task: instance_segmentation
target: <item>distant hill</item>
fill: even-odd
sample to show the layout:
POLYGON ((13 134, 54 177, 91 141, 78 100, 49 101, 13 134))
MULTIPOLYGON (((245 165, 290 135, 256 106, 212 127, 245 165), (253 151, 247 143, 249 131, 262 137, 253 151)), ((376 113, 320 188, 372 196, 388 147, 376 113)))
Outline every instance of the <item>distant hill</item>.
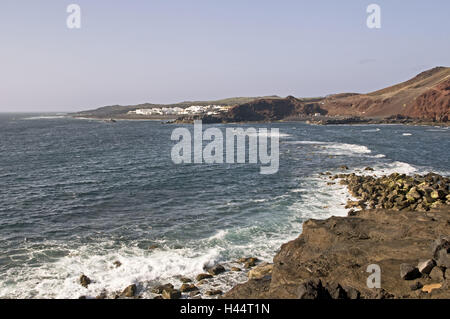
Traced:
POLYGON ((145 109, 159 107, 175 107, 186 108, 193 105, 201 105, 199 106, 211 105, 232 106, 250 102, 261 98, 268 99, 282 99, 275 95, 271 96, 259 97, 235 97, 217 100, 203 101, 185 101, 173 104, 159 104, 147 103, 136 105, 130 105, 126 106, 118 105, 105 106, 92 110, 83 111, 71 114, 72 115, 78 117, 83 117, 104 119, 113 118, 132 118, 136 116, 127 116, 128 111, 133 111, 137 109, 145 109))
MULTIPOLYGON (((215 105, 230 106, 229 112, 218 116, 209 116, 204 118, 210 122, 267 121, 296 118, 300 119, 306 116, 318 115, 353 117, 380 119, 396 117, 407 117, 429 121, 448 122, 450 107, 450 67, 437 67, 421 73, 411 79, 401 83, 366 94, 350 93, 342 93, 314 98, 295 98, 291 96, 284 98, 278 96, 252 97, 237 97, 212 101, 188 101, 167 105, 146 103, 138 105, 122 106, 118 105, 101 107, 95 110, 86 111, 73 114, 75 116, 97 118, 141 118, 143 117, 126 113, 137 109, 159 107, 179 107, 184 108, 194 105, 215 105)), ((179 121, 190 120, 190 117, 179 121)))

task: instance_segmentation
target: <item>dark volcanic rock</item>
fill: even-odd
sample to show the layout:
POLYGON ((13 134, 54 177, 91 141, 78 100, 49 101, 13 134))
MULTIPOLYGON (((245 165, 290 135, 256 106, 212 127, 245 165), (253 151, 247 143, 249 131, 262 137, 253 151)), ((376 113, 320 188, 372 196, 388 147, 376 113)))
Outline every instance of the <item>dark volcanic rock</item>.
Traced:
POLYGON ((437 265, 440 267, 446 268, 450 268, 450 254, 445 250, 443 249, 438 252, 437 261, 437 265))
POLYGON ((189 283, 193 281, 189 278, 185 277, 180 277, 180 281, 183 283, 189 283))
POLYGON ((359 176, 353 173, 351 174, 339 174, 340 184, 346 185, 349 191, 352 196, 359 199, 355 201, 348 201, 346 208, 358 207, 362 209, 368 209, 381 208, 399 210, 426 211, 435 208, 442 208, 448 205, 440 198, 445 198, 449 195, 450 182, 449 178, 432 173, 422 176, 417 175, 413 177, 395 173, 388 176, 382 176, 378 178, 371 176, 359 176))
POLYGON ((216 290, 218 289, 214 290, 210 290, 206 292, 206 295, 209 296, 215 296, 223 294, 224 293, 220 290, 216 290))
MULTIPOLYGON (((425 212, 401 210, 397 211, 384 209, 362 210, 356 216, 342 217, 334 217, 324 220, 308 220, 303 225, 303 233, 296 239, 283 245, 274 259, 274 266, 271 275, 259 280, 250 280, 246 283, 237 285, 222 297, 226 298, 300 298, 299 294, 304 298, 347 298, 415 298, 424 296, 411 293, 411 281, 403 280, 399 274, 401 264, 417 265, 420 260, 431 259, 430 244, 442 236, 450 236, 450 228, 448 224, 450 209, 447 205, 443 209, 425 212), (382 289, 372 289, 367 287, 368 272, 367 266, 375 263, 380 267, 382 289)), ((450 298, 450 290, 441 289, 432 291, 436 298, 450 298)))
POLYGON ((222 265, 218 264, 212 267, 207 269, 208 272, 212 275, 217 275, 226 271, 224 267, 222 265))
POLYGON ((180 299, 181 297, 181 292, 179 290, 171 289, 165 289, 162 293, 162 298, 165 299, 180 299))
POLYGON ((438 257, 439 252, 442 250, 448 251, 450 248, 450 242, 448 238, 446 237, 441 237, 433 242, 431 246, 431 250, 433 257, 437 259, 438 257))
POLYGON ((130 285, 124 289, 121 295, 125 297, 131 298, 135 296, 137 291, 137 287, 136 284, 131 284, 133 285, 130 285))
POLYGON ((404 263, 400 265, 400 277, 405 280, 413 280, 421 277, 420 271, 415 267, 405 263, 404 263))
POLYGON ((156 287, 152 289, 152 292, 156 294, 163 294, 161 293, 165 290, 169 290, 174 289, 174 286, 172 284, 168 283, 168 284, 161 285, 156 287))
POLYGON ((210 274, 203 273, 201 274, 200 274, 196 276, 196 280, 199 281, 206 279, 208 279, 214 277, 210 274))
POLYGON ((91 279, 85 275, 83 275, 85 274, 81 275, 79 280, 81 285, 86 288, 87 288, 90 283, 91 283, 91 279))
POLYGON ((414 291, 417 290, 422 289, 423 285, 421 283, 417 281, 418 282, 413 283, 410 287, 410 289, 414 291))
POLYGON ((435 266, 436 264, 434 260, 433 259, 429 259, 419 262, 419 263, 417 267, 419 271, 423 274, 427 274, 428 275, 435 266))
POLYGON ((324 299, 324 289, 322 285, 322 282, 318 279, 311 279, 299 285, 297 292, 298 298, 301 299, 324 299))
POLYGON ((184 284, 180 287, 180 291, 183 292, 189 292, 199 290, 195 285, 186 283, 184 284))

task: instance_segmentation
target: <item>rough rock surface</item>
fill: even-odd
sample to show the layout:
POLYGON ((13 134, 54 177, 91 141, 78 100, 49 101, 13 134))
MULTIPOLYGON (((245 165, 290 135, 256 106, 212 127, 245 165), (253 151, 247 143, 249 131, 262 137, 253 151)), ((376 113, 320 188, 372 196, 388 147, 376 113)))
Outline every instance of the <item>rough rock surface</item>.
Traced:
POLYGON ((235 287, 222 297, 226 298, 307 298, 316 296, 322 298, 450 298, 449 278, 437 281, 426 276, 415 280, 420 283, 404 280, 400 276, 400 264, 416 265, 422 260, 433 258, 432 243, 438 238, 450 235, 450 207, 446 205, 439 209, 433 209, 428 212, 410 211, 405 210, 399 211, 380 209, 358 211, 354 216, 342 217, 334 217, 324 220, 309 220, 303 224, 303 233, 296 239, 283 245, 275 257, 272 275, 258 280, 251 280, 235 287), (367 287, 367 266, 376 263, 381 269, 381 289, 367 287), (420 290, 413 291, 411 286, 433 285, 434 289, 427 288, 431 293, 420 290))

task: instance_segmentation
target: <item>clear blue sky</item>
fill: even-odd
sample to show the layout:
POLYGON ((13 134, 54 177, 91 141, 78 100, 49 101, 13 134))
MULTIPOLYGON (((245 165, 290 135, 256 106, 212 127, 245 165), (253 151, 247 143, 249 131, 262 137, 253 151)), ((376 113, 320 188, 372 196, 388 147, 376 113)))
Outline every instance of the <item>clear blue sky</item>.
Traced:
POLYGON ((145 1, 66 0, 0 0, 0 111, 73 111, 114 104, 133 104, 146 102, 165 103, 187 100, 212 99, 236 96, 293 95, 298 97, 315 96, 341 92, 368 92, 409 78, 421 71, 439 65, 450 66, 450 0, 417 1, 383 0, 364 1, 358 0, 277 1, 251 0, 152 0, 145 1), (72 3, 80 4, 82 11, 82 29, 76 30, 66 28, 66 7, 72 3), (381 5, 382 28, 378 30, 366 28, 366 8, 371 2, 381 5))

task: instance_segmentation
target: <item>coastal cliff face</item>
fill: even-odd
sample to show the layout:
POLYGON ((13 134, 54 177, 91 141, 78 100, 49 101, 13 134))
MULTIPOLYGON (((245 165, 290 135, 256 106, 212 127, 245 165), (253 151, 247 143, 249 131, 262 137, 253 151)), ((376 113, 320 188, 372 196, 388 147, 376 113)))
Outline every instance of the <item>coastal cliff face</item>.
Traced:
POLYGON ((225 115, 228 117, 228 121, 236 122, 247 121, 261 121, 280 120, 289 116, 300 116, 304 115, 306 116, 318 113, 324 115, 328 112, 321 108, 318 103, 307 103, 295 98, 289 95, 286 99, 260 99, 243 104, 235 106, 229 110, 229 112, 225 115))
POLYGON ((353 207, 360 207, 360 211, 350 211, 348 217, 334 217, 324 220, 309 220, 304 223, 302 233, 298 238, 283 245, 274 258, 271 274, 266 274, 235 287, 226 294, 223 298, 301 298, 308 299, 407 298, 450 298, 450 220, 449 179, 433 174, 415 178, 394 174, 387 178, 357 177, 353 174, 340 177, 343 184, 347 185, 351 193, 359 199, 353 207), (368 265, 378 265, 381 271, 381 288, 368 288, 367 280, 371 273, 367 272, 368 265), (365 210, 366 206, 384 207, 365 210))
POLYGON ((295 299, 304 297, 305 286, 310 290, 309 294, 317 299, 327 293, 330 299, 334 295, 343 298, 450 298, 449 277, 449 268, 444 273, 440 267, 432 276, 425 276, 412 280, 403 280, 400 275, 400 265, 405 264, 417 265, 420 261, 432 258, 432 243, 442 236, 450 236, 450 209, 447 208, 426 213, 420 213, 408 211, 401 212, 389 210, 368 210, 359 212, 356 216, 342 217, 334 217, 324 220, 310 220, 304 223, 302 235, 290 242, 283 245, 274 259, 272 275, 257 279, 253 279, 248 282, 237 286, 226 294, 224 298, 284 298, 295 299), (377 264, 381 269, 381 289, 368 289, 366 282, 370 274, 366 270, 370 264, 377 264), (414 287, 425 286, 435 284, 440 288, 428 293, 414 287))

